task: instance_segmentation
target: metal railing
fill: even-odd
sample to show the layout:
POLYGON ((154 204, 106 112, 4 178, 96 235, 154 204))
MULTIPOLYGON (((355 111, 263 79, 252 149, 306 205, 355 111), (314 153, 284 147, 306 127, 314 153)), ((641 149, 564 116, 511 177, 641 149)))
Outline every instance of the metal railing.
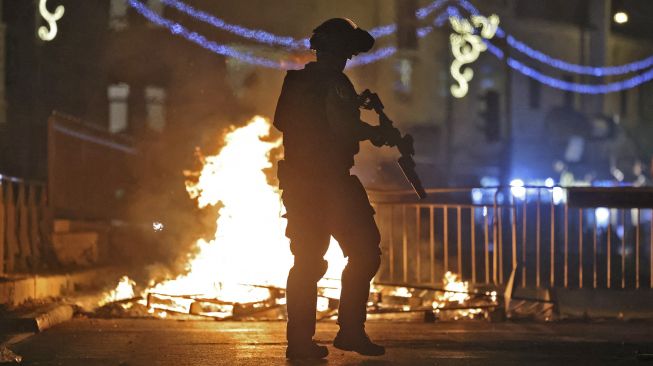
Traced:
MULTIPOLYGON (((401 282, 407 284, 439 284, 446 271, 457 273, 463 280, 480 285, 504 285, 515 270, 515 282, 522 287, 607 288, 623 288, 636 289, 653 287, 653 210, 647 207, 600 207, 598 200, 596 207, 578 207, 568 204, 567 197, 569 190, 561 187, 531 187, 465 188, 428 190, 430 198, 428 202, 415 202, 411 192, 370 192, 371 199, 377 213, 376 218, 382 234, 383 263, 377 278, 381 281, 401 282)), ((606 194, 619 195, 623 193, 617 188, 606 194)))
POLYGON ((49 239, 49 232, 47 198, 45 184, 41 182, 34 182, 4 175, 0 175, 0 274, 29 271, 41 267, 43 258, 49 255, 47 251, 49 239))

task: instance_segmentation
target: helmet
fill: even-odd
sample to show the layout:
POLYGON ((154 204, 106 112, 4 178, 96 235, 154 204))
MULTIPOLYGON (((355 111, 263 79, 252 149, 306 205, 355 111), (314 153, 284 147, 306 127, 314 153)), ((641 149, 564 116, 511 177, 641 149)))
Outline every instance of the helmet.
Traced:
POLYGON ((326 21, 313 30, 313 34, 310 40, 310 48, 317 51, 324 50, 342 52, 351 55, 369 51, 373 46, 375 41, 371 34, 357 26, 352 20, 345 18, 333 18, 326 21))

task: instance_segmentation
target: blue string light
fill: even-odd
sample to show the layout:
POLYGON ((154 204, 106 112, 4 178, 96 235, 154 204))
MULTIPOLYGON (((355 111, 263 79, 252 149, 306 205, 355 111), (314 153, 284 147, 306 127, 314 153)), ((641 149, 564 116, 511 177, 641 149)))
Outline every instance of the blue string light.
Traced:
MULTIPOLYGON (((621 75, 640 71, 649 68, 653 66, 653 55, 644 59, 623 65, 599 67, 580 65, 567 62, 547 55, 540 51, 534 49, 523 42, 508 34, 501 28, 499 28, 496 35, 501 38, 505 37, 508 45, 524 55, 557 69, 572 73, 596 76, 596 77, 621 75)), ((472 3, 467 0, 458 0, 459 4, 472 15, 480 15, 479 11, 472 3)))
MULTIPOLYGON (((532 48, 507 33, 500 27, 497 31, 497 37, 506 38, 509 46, 531 58, 555 68, 568 72, 587 75, 599 76, 620 75, 643 70, 653 66, 653 56, 642 60, 619 66, 597 67, 574 64, 552 57, 532 48)), ((280 36, 266 31, 248 28, 228 23, 221 19, 177 0, 161 0, 162 3, 218 28, 235 34, 248 39, 252 39, 268 45, 280 45, 292 49, 304 49, 309 47, 308 39, 296 39, 286 36, 280 36)), ((418 9, 416 14, 419 19, 423 19, 446 4, 447 0, 436 0, 425 7, 418 9)), ((373 28, 370 32, 376 39, 395 33, 397 28, 395 23, 373 28)), ((480 15, 480 11, 468 0, 456 0, 461 7, 473 15, 480 15)), ((450 10, 455 8, 449 7, 448 11, 438 16, 435 22, 436 26, 441 26, 447 21, 446 17, 452 14, 450 10)), ((428 27, 418 29, 418 35, 421 39, 433 30, 428 27)), ((378 60, 379 59, 369 56, 366 58, 378 60)))
POLYGON ((245 62, 252 64, 276 69, 295 68, 301 67, 301 65, 293 64, 288 64, 284 67, 277 61, 266 58, 255 56, 249 53, 242 52, 228 46, 219 44, 208 40, 203 36, 195 32, 190 31, 180 24, 166 19, 160 16, 144 4, 136 0, 128 0, 128 4, 140 14, 151 22, 155 24, 169 29, 172 34, 180 36, 210 51, 223 56, 236 58, 245 62))
MULTIPOLYGON (((232 57, 251 64, 277 69, 288 69, 299 68, 304 65, 290 62, 282 62, 239 51, 234 48, 208 40, 203 36, 186 28, 180 24, 161 17, 142 3, 136 0, 128 0, 129 5, 151 22, 155 24, 169 29, 172 34, 180 36, 217 54, 228 57, 232 57)), ((546 85, 563 90, 586 94, 605 94, 635 87, 653 79, 653 69, 626 80, 601 85, 575 83, 562 80, 546 75, 512 58, 507 58, 506 63, 513 69, 546 85)), ((396 47, 385 47, 374 52, 360 56, 349 62, 348 67, 355 67, 375 62, 397 53, 396 47)), ((501 59, 505 58, 503 51, 491 43, 486 41, 490 53, 501 59)), ((421 38, 427 35, 434 29, 429 26, 418 29, 418 34, 421 38)), ((456 9, 450 6, 446 12, 448 16, 460 16, 456 9)), ((434 21, 437 25, 438 18, 434 21)))
POLYGON ((653 68, 637 76, 621 81, 598 85, 594 84, 584 84, 569 82, 551 77, 531 68, 512 58, 508 58, 507 63, 510 67, 523 74, 553 88, 584 94, 606 94, 632 88, 649 81, 653 79, 653 68))
MULTIPOLYGON (((208 40, 203 36, 195 32, 190 31, 182 25, 164 18, 159 15, 144 4, 136 0, 128 0, 128 4, 144 17, 154 24, 167 28, 173 34, 184 38, 218 55, 235 58, 244 62, 269 68, 282 70, 289 69, 299 69, 304 65, 290 62, 281 62, 267 58, 252 55, 252 54, 240 51, 228 46, 219 44, 213 41, 208 40)), ((375 62, 388 57, 397 52, 396 47, 385 47, 368 54, 358 56, 349 62, 347 66, 348 68, 360 66, 375 62)))
POLYGON ((223 20, 203 11, 197 9, 191 6, 176 0, 160 0, 165 5, 174 8, 201 21, 220 29, 237 35, 245 38, 254 40, 258 42, 270 45, 279 45, 293 49, 308 48, 308 39, 298 40, 292 37, 286 36, 280 36, 261 30, 251 29, 237 25, 227 23, 223 20))
POLYGON ((573 73, 596 76, 597 77, 616 75, 621 75, 639 71, 649 68, 653 65, 653 56, 632 63, 616 66, 601 67, 585 66, 566 62, 552 57, 532 48, 510 35, 506 37, 508 45, 529 57, 558 69, 573 73))
MULTIPOLYGON (((281 36, 262 30, 248 28, 241 26, 228 23, 221 19, 203 11, 177 0, 160 0, 164 5, 169 6, 179 11, 217 28, 237 35, 241 37, 269 45, 278 45, 292 49, 306 49, 310 47, 309 38, 297 39, 287 36, 281 36)), ((443 6, 448 0, 437 0, 426 6, 417 10, 416 15, 419 19, 423 19, 443 6)), ((379 26, 370 30, 371 35, 375 38, 380 38, 395 33, 397 29, 396 24, 388 24, 390 25, 379 26)))

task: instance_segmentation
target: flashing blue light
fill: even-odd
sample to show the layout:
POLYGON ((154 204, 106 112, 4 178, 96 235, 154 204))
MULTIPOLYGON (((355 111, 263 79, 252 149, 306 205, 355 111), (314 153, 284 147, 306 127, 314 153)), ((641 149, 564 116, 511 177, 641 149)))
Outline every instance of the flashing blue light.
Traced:
POLYGON ((597 227, 603 228, 607 228, 610 218, 610 210, 607 208, 602 207, 600 208, 595 209, 595 215, 597 227))
POLYGON ((513 179, 510 183, 511 188, 511 192, 514 197, 521 200, 524 200, 526 196, 526 188, 524 188, 524 181, 520 179, 513 179))
POLYGON ((475 205, 476 204, 481 204, 483 197, 483 192, 481 189, 475 188, 471 190, 472 200, 475 205))

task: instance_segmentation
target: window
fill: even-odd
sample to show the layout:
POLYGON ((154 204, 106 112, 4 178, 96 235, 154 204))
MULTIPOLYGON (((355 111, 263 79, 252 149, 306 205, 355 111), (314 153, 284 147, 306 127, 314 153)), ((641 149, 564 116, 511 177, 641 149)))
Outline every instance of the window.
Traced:
POLYGON ((413 60, 406 58, 399 58, 395 66, 395 70, 397 74, 397 79, 394 86, 395 91, 401 96, 407 97, 411 94, 413 86, 413 60))
POLYGON ((416 13, 418 6, 417 0, 396 0, 395 5, 397 21, 397 45, 399 49, 417 49, 418 45, 417 30, 417 20, 416 13))
POLYGON ((109 103, 109 127, 108 125, 109 132, 114 133, 122 132, 126 130, 128 126, 128 101, 130 89, 128 85, 124 83, 117 84, 114 84, 109 86, 107 91, 109 103))
POLYGON ((531 109, 539 109, 541 102, 541 83, 533 78, 529 78, 529 105, 531 109))
POLYGON ((628 111, 628 91, 629 90, 625 89, 620 92, 620 117, 624 119, 627 115, 628 111))
POLYGON ((128 6, 126 0, 110 0, 109 19, 109 27, 113 30, 120 30, 124 29, 128 26, 127 15, 128 6))
MULTIPOLYGON (((163 16, 165 6, 161 0, 148 0, 147 2, 147 6, 154 12, 158 14, 159 16, 163 16)), ((157 27, 157 25, 151 22, 147 22, 148 27, 157 27)))
POLYGON ((649 123, 653 120, 653 85, 650 83, 645 83, 640 85, 638 89, 638 104, 639 114, 638 119, 644 122, 649 123))
POLYGON ((155 131, 162 132, 165 126, 166 116, 166 110, 165 105, 166 97, 166 93, 164 89, 160 87, 149 86, 145 88, 146 111, 147 115, 147 123, 149 128, 155 131))
MULTIPOLYGON (((574 93, 571 91, 565 91, 564 94, 564 106, 566 107, 573 108, 574 106, 574 93)), ((565 75, 563 78, 564 81, 569 82, 574 82, 574 77, 571 75, 565 75)))

